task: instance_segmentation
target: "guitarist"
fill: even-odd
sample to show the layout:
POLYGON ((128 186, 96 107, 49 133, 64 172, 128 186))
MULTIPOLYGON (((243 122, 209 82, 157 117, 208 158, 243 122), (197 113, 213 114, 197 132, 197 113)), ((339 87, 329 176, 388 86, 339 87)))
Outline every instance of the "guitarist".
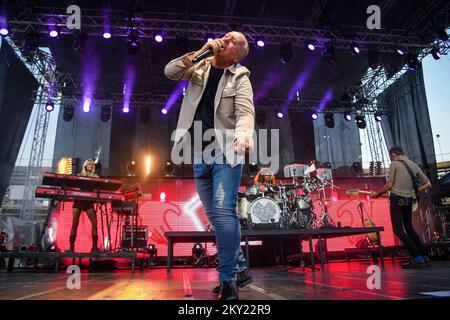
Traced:
POLYGON ((402 265, 402 268, 406 269, 423 267, 428 265, 429 260, 424 250, 422 241, 413 228, 412 219, 412 208, 414 199, 420 191, 430 188, 431 184, 429 180, 417 164, 406 157, 403 151, 400 147, 396 146, 390 149, 389 154, 391 161, 387 183, 378 193, 374 192, 370 197, 377 198, 390 190, 390 213, 393 230, 395 234, 402 242, 410 254, 412 258, 411 262, 402 265))

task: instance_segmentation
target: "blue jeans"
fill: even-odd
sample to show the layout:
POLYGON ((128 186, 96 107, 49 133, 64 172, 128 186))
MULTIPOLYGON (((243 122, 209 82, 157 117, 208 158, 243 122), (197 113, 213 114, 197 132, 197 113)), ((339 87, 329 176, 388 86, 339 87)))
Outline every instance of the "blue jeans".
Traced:
POLYGON ((214 226, 215 232, 217 249, 219 260, 219 265, 217 269, 220 281, 236 280, 236 273, 247 269, 246 262, 240 244, 240 225, 237 213, 237 194, 241 178, 242 170, 242 164, 232 167, 224 161, 223 164, 194 164, 193 168, 196 185, 199 196, 205 209, 205 212, 210 222, 214 226))

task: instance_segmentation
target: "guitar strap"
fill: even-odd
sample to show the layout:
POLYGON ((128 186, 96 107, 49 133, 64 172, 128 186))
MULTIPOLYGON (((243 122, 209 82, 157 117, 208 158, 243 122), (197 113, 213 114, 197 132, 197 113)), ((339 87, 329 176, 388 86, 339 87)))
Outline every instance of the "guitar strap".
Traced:
POLYGON ((418 190, 419 184, 417 180, 417 179, 413 173, 411 169, 408 165, 404 160, 399 160, 405 167, 407 170, 409 174, 412 181, 413 186, 416 196, 418 195, 418 190))

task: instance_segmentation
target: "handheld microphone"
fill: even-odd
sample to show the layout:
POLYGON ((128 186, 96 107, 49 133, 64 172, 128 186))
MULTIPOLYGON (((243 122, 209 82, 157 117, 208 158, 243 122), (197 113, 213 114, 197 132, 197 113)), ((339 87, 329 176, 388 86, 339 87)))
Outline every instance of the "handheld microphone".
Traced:
POLYGON ((194 62, 194 64, 206 58, 211 55, 213 55, 213 51, 210 47, 209 49, 195 57, 192 61, 193 64, 194 62))

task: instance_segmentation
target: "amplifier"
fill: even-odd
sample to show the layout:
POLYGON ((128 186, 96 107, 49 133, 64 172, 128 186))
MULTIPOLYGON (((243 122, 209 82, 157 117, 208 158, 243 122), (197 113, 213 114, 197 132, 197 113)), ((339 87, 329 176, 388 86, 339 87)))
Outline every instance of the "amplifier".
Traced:
MULTIPOLYGON (((137 226, 133 228, 134 232, 133 233, 133 248, 146 248, 147 246, 148 232, 148 226, 140 225, 142 226, 137 226)), ((132 230, 131 226, 124 226, 122 230, 122 247, 125 248, 131 248, 131 238, 132 230)))

